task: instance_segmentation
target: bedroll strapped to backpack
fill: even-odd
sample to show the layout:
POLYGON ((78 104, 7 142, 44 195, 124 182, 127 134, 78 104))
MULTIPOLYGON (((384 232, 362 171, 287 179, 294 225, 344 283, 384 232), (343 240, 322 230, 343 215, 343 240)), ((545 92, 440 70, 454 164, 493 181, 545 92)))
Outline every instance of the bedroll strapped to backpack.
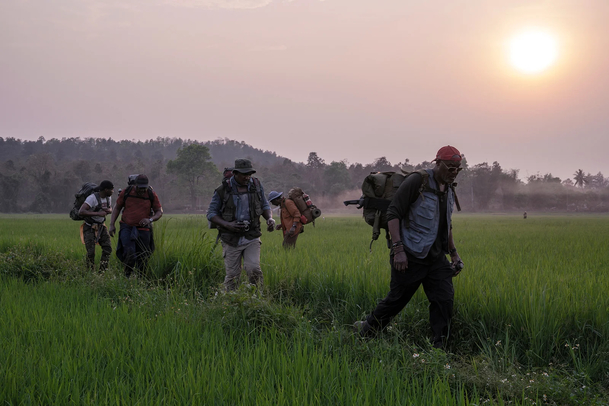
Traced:
POLYGON ((77 221, 82 221, 86 219, 79 215, 79 211, 86 199, 90 194, 94 193, 96 188, 97 188, 97 184, 88 182, 83 184, 81 188, 75 195, 75 200, 72 208, 69 213, 70 219, 77 221))
MULTIPOLYGON (((363 208, 363 217, 367 224, 373 227, 372 238, 370 245, 371 250, 372 243, 379 238, 381 229, 385 229, 385 233, 388 246, 390 238, 387 219, 387 210, 394 195, 405 178, 413 173, 419 173, 422 177, 422 184, 420 189, 420 193, 427 191, 434 191, 429 186, 429 173, 423 169, 415 172, 408 172, 404 171, 396 172, 372 172, 365 178, 362 184, 362 195, 359 200, 352 200, 344 201, 344 205, 357 205, 357 208, 363 208)), ((455 203, 459 211, 461 210, 458 200, 455 192, 455 203)), ((454 184, 450 186, 454 190, 454 184)))
POLYGON ((290 189, 288 193, 287 198, 293 200, 297 208, 300 212, 306 219, 307 223, 314 223, 315 219, 321 216, 321 210, 314 205, 307 194, 299 187, 295 187, 290 189))

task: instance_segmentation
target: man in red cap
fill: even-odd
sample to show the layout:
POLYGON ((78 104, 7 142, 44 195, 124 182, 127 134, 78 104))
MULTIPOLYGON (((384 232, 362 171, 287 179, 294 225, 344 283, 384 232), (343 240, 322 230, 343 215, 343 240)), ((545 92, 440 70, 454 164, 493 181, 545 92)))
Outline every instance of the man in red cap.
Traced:
POLYGON ((387 211, 388 227, 391 238, 391 249, 390 253, 391 273, 390 290, 386 298, 379 302, 375 310, 363 321, 356 322, 355 327, 360 335, 368 337, 383 329, 406 306, 421 284, 429 301, 430 322, 433 333, 433 345, 437 348, 443 347, 449 335, 449 330, 453 307, 454 293, 452 278, 460 273, 463 265, 453 239, 451 218, 454 204, 459 208, 454 189, 454 182, 461 169, 462 156, 454 146, 444 146, 438 152, 435 159, 435 167, 413 173, 402 182, 387 211), (452 261, 447 260, 447 253, 452 261))

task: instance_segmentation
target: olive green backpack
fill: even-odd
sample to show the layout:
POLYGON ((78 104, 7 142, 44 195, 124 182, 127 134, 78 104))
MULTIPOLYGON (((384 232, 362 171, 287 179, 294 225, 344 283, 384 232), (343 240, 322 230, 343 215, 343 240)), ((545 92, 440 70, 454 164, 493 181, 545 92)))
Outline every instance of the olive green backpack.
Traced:
MULTIPOLYGON (((429 187, 429 173, 425 170, 421 170, 413 172, 402 171, 396 172, 391 171, 385 172, 372 172, 365 178, 362 184, 362 197, 358 200, 351 200, 343 202, 346 205, 356 204, 358 208, 363 208, 363 219, 373 228, 370 250, 373 242, 379 238, 381 229, 385 229, 385 235, 389 247, 390 236, 388 230, 387 211, 392 199, 399 187, 406 177, 413 173, 419 173, 422 177, 421 193, 425 191, 436 192, 429 187)), ((455 192, 455 203, 459 212, 461 209, 457 197, 455 192)), ((455 184, 449 186, 455 191, 455 184)))

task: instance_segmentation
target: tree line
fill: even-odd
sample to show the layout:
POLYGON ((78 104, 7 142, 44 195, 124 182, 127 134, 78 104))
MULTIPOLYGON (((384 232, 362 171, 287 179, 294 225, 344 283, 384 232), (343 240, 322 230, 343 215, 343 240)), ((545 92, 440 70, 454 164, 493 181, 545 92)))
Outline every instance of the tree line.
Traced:
MULTIPOLYGON (((126 186, 128 175, 145 172, 160 197, 166 212, 200 211, 206 209, 215 188, 220 184, 224 168, 231 167, 236 158, 248 158, 252 161, 267 192, 274 190, 287 192, 292 187, 299 186, 309 193, 319 207, 327 209, 340 209, 342 200, 358 198, 360 185, 367 174, 377 171, 410 171, 433 167, 434 163, 426 161, 413 165, 409 159, 393 164, 384 157, 377 158, 367 164, 333 161, 328 163, 315 152, 310 152, 306 162, 295 162, 270 151, 264 151, 242 142, 226 139, 202 142, 177 138, 160 138, 144 141, 115 140, 99 138, 70 138, 30 141, 0 137, 0 212, 9 213, 29 212, 44 213, 67 213, 72 204, 75 194, 84 182, 101 182, 104 178, 113 181, 117 190, 126 186)), ((462 209, 469 212, 499 211, 609 212, 609 179, 599 172, 595 176, 576 168, 572 178, 561 180, 550 173, 533 175, 524 180, 518 178, 518 170, 504 170, 498 162, 470 165, 465 158, 462 165, 465 169, 459 174, 457 190, 462 209)))

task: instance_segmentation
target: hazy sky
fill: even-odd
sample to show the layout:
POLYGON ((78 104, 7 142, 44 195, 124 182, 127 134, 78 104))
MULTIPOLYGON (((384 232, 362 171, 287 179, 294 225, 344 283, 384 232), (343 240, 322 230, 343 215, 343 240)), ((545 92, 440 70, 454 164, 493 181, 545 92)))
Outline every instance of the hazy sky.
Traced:
POLYGON ((408 158, 414 163, 433 159, 437 148, 448 143, 458 147, 471 164, 498 161, 504 169, 520 169, 520 178, 538 173, 570 178, 577 169, 609 176, 609 0, 596 0, 123 0, 0 0, 0 136, 24 139, 76 137, 99 137, 119 139, 147 139, 159 137, 180 137, 204 141, 228 137, 303 162, 312 150, 326 160, 368 163, 384 155, 394 164, 408 158), (545 72, 531 76, 517 71, 508 61, 509 39, 527 27, 537 27, 552 34, 560 46, 557 62, 545 72))

